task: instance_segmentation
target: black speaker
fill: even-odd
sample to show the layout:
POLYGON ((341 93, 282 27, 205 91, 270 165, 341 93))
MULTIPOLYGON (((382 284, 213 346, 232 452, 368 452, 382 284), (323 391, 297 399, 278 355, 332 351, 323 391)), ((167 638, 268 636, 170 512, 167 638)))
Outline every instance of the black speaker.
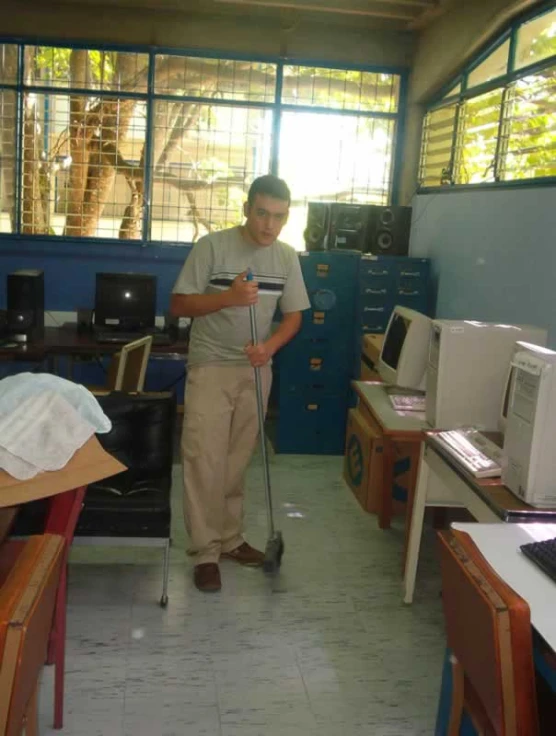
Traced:
POLYGON ((328 245, 328 249, 342 249, 364 251, 367 239, 368 217, 368 205, 364 205, 340 203, 332 203, 330 206, 330 223, 328 245))
POLYGON ((42 338, 44 334, 44 271, 35 269, 14 271, 7 276, 7 331, 13 340, 19 342, 33 342, 42 338))
POLYGON ((94 311, 93 309, 80 307, 81 308, 77 308, 77 330, 78 334, 85 334, 91 332, 93 329, 93 319, 94 311))
POLYGON ((404 256, 408 254, 412 207, 368 205, 368 212, 366 252, 376 255, 391 255, 404 256))
POLYGON ((319 251, 326 250, 327 246, 328 235, 330 214, 330 204, 325 202, 308 202, 308 211, 307 222, 304 234, 305 243, 307 251, 319 251))

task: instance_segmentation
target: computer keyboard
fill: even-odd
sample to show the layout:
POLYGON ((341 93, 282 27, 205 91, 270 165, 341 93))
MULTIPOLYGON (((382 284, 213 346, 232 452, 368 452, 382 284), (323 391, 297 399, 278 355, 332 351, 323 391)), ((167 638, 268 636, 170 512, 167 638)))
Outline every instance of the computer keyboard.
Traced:
POLYGON ((538 542, 528 543, 520 546, 521 551, 548 575, 556 582, 556 538, 538 542))
POLYGON ((425 395, 420 395, 389 394, 389 398, 395 411, 410 411, 423 412, 426 410, 425 395))
POLYGON ((434 435, 435 439, 475 477, 480 478, 496 477, 501 476, 503 455, 501 448, 487 438, 477 430, 470 429, 461 430, 442 431, 434 435))
POLYGON ((148 335, 152 336, 153 340, 153 345, 170 345, 173 341, 168 333, 159 332, 151 333, 130 332, 110 331, 97 331, 95 334, 95 340, 99 343, 106 343, 125 344, 142 338, 148 335))

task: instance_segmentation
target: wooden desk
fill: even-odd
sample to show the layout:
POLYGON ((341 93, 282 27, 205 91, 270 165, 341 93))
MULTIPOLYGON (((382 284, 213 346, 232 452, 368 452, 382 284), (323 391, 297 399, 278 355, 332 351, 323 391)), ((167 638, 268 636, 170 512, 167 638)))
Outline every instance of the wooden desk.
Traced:
POLYGON ((435 440, 434 432, 427 432, 421 447, 421 454, 418 477, 414 494, 404 579, 404 602, 412 603, 417 570, 425 507, 430 506, 453 507, 465 507, 477 521, 490 524, 495 523, 530 523, 535 522, 556 523, 556 509, 538 509, 524 503, 503 485, 500 478, 477 479, 469 473, 435 440))
MULTIPOLYGON (((0 341, 0 360, 44 360, 45 358, 64 355, 69 356, 90 356, 111 355, 121 350, 121 344, 113 343, 98 343, 92 334, 78 334, 75 323, 67 323, 58 327, 45 327, 44 338, 36 343, 28 344, 23 343, 14 347, 5 347, 0 341)), ((156 357, 163 357, 167 359, 182 359, 187 354, 189 341, 187 334, 183 333, 176 342, 169 344, 152 344, 151 354, 156 357)))
POLYGON ((0 510, 0 546, 8 535, 14 522, 17 515, 18 509, 17 505, 12 507, 2 508, 0 510))
POLYGON ((420 448, 424 429, 428 426, 423 415, 412 411, 410 416, 404 416, 395 410, 390 402, 385 384, 376 382, 353 381, 353 386, 358 396, 364 418, 382 435, 383 449, 383 481, 378 513, 379 527, 385 529, 390 527, 392 514, 392 492, 394 477, 395 445, 401 442, 411 444, 410 457, 411 469, 408 492, 408 508, 407 515, 410 519, 413 493, 412 489, 415 483, 420 448))

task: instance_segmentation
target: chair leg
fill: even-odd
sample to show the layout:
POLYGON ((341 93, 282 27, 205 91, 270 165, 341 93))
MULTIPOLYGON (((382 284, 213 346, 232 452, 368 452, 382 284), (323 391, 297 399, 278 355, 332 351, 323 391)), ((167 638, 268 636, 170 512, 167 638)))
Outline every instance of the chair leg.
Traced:
POLYGON ((167 540, 164 549, 163 576, 163 587, 162 596, 160 600, 160 606, 164 608, 168 605, 168 588, 169 568, 170 546, 170 540, 167 540))
POLYGON ((39 736, 38 721, 38 703, 39 683, 37 682, 32 695, 27 705, 24 717, 23 729, 26 736, 39 736))
POLYGON ((450 716, 448 731, 448 736, 459 736, 462 717, 464 704, 464 673, 463 668, 452 653, 452 698, 450 716))
POLYGON ((61 572, 57 596, 55 614, 55 622, 54 651, 53 656, 55 667, 54 702, 54 729, 61 729, 63 726, 64 704, 65 653, 66 633, 66 606, 67 584, 67 575, 68 565, 66 560, 61 572))

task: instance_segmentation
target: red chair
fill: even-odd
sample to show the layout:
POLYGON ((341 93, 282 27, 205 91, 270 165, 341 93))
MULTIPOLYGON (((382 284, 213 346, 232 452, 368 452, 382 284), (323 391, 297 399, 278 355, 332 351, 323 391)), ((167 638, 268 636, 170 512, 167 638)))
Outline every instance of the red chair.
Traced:
POLYGON ((54 713, 54 728, 60 730, 63 726, 66 624, 67 575, 69 550, 73 540, 75 528, 81 511, 87 486, 83 486, 51 497, 45 523, 44 532, 62 536, 65 544, 60 577, 57 593, 53 624, 49 640, 47 659, 47 664, 55 664, 54 713))
POLYGON ((458 736, 464 709, 470 717, 478 733, 488 736, 538 736, 539 730, 529 605, 495 574, 468 534, 453 530, 439 533, 443 604, 448 647, 452 652, 452 670, 453 680, 451 709, 448 736, 458 736))

